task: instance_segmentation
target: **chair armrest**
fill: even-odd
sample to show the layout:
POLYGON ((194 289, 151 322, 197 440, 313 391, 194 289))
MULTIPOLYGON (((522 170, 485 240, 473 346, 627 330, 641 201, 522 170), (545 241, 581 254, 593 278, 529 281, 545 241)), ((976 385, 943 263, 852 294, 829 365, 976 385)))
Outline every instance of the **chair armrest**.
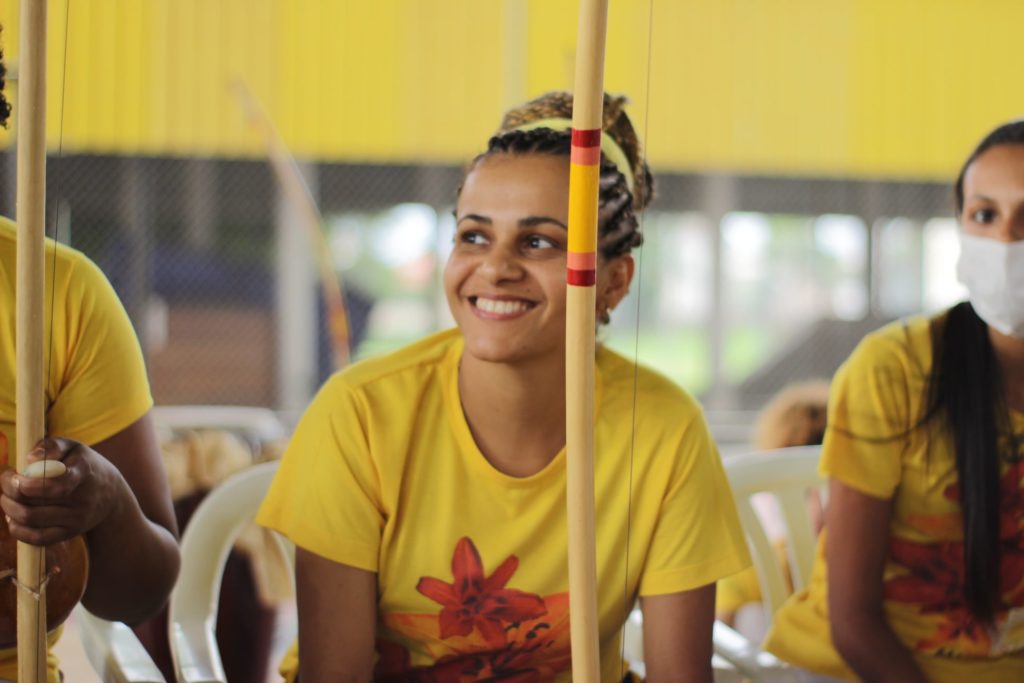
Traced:
POLYGON ((123 623, 106 621, 90 613, 79 604, 75 609, 73 618, 79 630, 84 649, 94 669, 104 683, 165 683, 164 677, 132 630, 123 623))
POLYGON ((798 683, 798 679, 791 667, 773 655, 760 649, 758 646, 724 623, 716 620, 714 624, 713 635, 714 653, 727 661, 746 677, 758 682, 785 683, 798 683))
POLYGON ((211 624, 193 624, 194 628, 178 623, 172 623, 169 634, 172 641, 172 650, 179 683, 226 683, 226 678, 211 624))
POLYGON ((714 653, 712 657, 712 670, 714 683, 744 683, 748 680, 747 677, 740 673, 738 669, 728 661, 714 653))

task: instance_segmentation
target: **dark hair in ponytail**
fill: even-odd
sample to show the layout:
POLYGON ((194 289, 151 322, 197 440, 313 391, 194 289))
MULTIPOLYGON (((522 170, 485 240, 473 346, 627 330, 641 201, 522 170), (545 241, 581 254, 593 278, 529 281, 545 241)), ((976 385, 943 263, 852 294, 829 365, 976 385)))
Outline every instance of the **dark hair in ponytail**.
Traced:
POLYGON ((999 513, 1000 507, 998 434, 1009 427, 1004 390, 997 360, 988 335, 988 327, 977 315, 969 302, 961 302, 932 323, 933 368, 930 379, 926 416, 944 421, 953 440, 963 516, 965 599, 970 612, 981 621, 991 622, 1000 598, 1000 562, 999 513))
MULTIPOLYGON (((970 612, 981 621, 992 622, 1000 598, 1000 462, 998 443, 1000 432, 1009 435, 1011 428, 1006 397, 998 362, 988 335, 988 326, 978 316, 969 302, 962 302, 932 323, 933 367, 930 378, 925 421, 935 418, 945 421, 953 440, 963 516, 965 599, 970 612)), ((1024 144, 1024 120, 1015 120, 999 126, 983 138, 963 164, 955 185, 955 206, 957 217, 962 214, 964 206, 964 178, 974 161, 994 146, 1024 144)))

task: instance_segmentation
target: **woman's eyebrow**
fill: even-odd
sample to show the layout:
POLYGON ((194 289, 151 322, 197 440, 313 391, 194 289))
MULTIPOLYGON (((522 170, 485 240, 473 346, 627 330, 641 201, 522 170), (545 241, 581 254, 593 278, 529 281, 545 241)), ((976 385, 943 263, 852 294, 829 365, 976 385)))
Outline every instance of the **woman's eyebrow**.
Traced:
POLYGON ((457 225, 466 220, 469 220, 485 224, 490 224, 493 222, 490 218, 476 214, 467 214, 463 216, 458 218, 456 224, 457 225))
POLYGON ((560 221, 548 216, 529 216, 518 221, 519 226, 521 229, 535 227, 542 224, 549 223, 556 225, 561 228, 567 230, 567 226, 560 221))

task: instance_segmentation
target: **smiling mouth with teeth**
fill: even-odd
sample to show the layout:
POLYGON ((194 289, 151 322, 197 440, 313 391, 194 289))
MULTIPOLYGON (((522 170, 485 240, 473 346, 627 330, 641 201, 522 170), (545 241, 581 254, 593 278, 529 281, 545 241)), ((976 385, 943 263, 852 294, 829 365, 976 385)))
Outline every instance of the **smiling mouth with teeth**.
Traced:
POLYGON ((468 297, 471 305, 483 312, 494 315, 508 315, 524 312, 534 307, 535 303, 522 300, 501 300, 474 296, 468 297))

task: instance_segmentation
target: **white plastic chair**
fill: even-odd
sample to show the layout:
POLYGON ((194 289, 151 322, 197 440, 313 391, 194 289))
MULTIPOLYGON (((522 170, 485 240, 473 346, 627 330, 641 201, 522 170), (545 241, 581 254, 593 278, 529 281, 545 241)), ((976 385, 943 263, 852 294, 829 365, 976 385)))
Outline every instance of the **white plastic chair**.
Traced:
MULTIPOLYGON (((181 541, 181 572, 169 603, 169 640, 178 681, 182 683, 227 683, 215 636, 216 619, 222 572, 229 553, 240 530, 253 519, 278 467, 278 462, 268 462, 250 467, 230 477, 210 492, 199 505, 186 528, 181 541)), ((290 563, 294 563, 294 549, 286 540, 276 535, 290 563)))
MULTIPOLYGON (((806 499, 808 490, 818 490, 824 499, 823 481, 816 470, 821 448, 817 445, 786 448, 732 456, 722 459, 731 486, 757 574, 762 594, 762 604, 769 622, 791 593, 776 552, 751 501, 756 494, 765 493, 774 495, 785 526, 789 571, 794 590, 801 590, 809 580, 814 558, 816 541, 806 499)), ((766 652, 723 623, 716 622, 714 636, 715 652, 731 663, 744 675, 755 681, 796 681, 795 676, 786 664, 766 652)))
MULTIPOLYGON (((92 614, 80 604, 75 607, 72 615, 85 654, 98 677, 105 683, 164 683, 165 679, 132 629, 123 623, 104 620, 92 614)), ((221 427, 234 430, 259 441, 272 441, 286 436, 285 428, 271 409, 242 406, 159 406, 152 409, 157 424, 169 428, 184 428, 221 427)))
MULTIPOLYGON (((170 644, 179 683, 225 683, 226 679, 215 637, 218 599, 222 572, 229 552, 242 527, 254 517, 277 469, 278 462, 268 462, 251 467, 236 474, 211 491, 198 507, 183 535, 181 543, 182 569, 169 603, 169 632, 170 644)), ((642 666, 642 617, 636 609, 627 622, 624 635, 626 658, 642 666)), ((716 683, 739 683, 742 679, 734 666, 716 655, 712 661, 716 683)), ((287 540, 275 535, 282 545, 290 562, 294 564, 294 548, 287 540)))
POLYGON ((123 623, 106 621, 89 613, 80 603, 75 607, 72 617, 78 630, 83 649, 98 677, 105 683, 165 683, 164 677, 132 630, 123 623))

